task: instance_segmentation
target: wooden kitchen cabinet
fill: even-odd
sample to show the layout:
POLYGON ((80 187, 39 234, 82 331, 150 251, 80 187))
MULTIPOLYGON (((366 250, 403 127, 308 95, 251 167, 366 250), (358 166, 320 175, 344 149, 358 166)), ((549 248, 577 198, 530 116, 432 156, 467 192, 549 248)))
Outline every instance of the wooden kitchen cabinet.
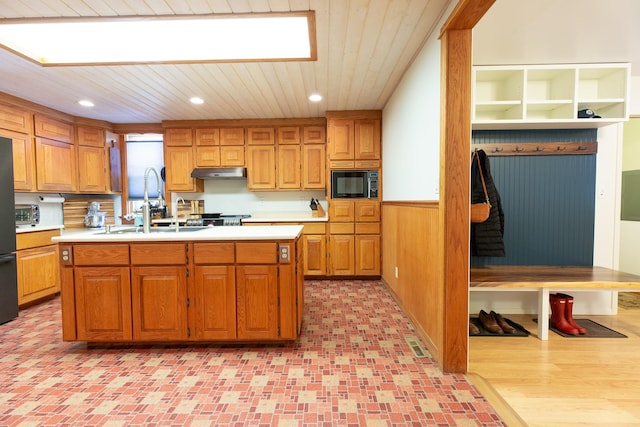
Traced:
POLYGON ((326 229, 326 223, 314 222, 304 223, 302 240, 304 261, 304 276, 325 276, 327 272, 326 229))
POLYGON ((353 234, 331 234, 329 238, 329 256, 331 268, 330 269, 330 274, 334 276, 353 276, 355 273, 355 249, 354 245, 355 239, 353 234))
POLYGON ((245 129, 242 127, 221 127, 219 133, 220 131, 220 145, 238 145, 245 146, 245 129))
POLYGON ((72 124, 67 122, 38 114, 34 114, 34 132, 35 136, 45 138, 70 144, 74 144, 74 129, 72 124))
POLYGON ((164 137, 163 141, 166 146, 176 146, 191 147, 193 144, 193 130, 190 128, 167 128, 164 132, 164 137))
POLYGON ((381 152, 381 115, 379 111, 372 111, 368 112, 354 113, 344 112, 327 114, 328 119, 327 123, 329 135, 328 142, 328 157, 331 162, 338 161, 331 167, 338 168, 352 168, 361 169, 376 168, 380 166, 381 152))
POLYGON ((194 167, 193 155, 193 151, 192 147, 178 146, 169 146, 165 145, 164 150, 165 172, 166 181, 165 182, 165 188, 167 191, 186 192, 202 192, 204 188, 203 180, 191 178, 191 173, 194 167))
POLYGON ((81 192, 94 194, 107 192, 107 180, 106 153, 104 147, 86 146, 78 146, 78 190, 81 192))
POLYGON ((304 144, 319 144, 326 145, 326 126, 303 126, 303 133, 302 138, 304 144))
POLYGON ((196 323, 195 330, 196 338, 202 340, 221 340, 237 338, 236 317, 236 280, 234 262, 235 264, 235 247, 233 243, 204 243, 194 242, 195 284, 194 282, 195 300, 194 306, 196 323))
POLYGON ((253 145, 247 147, 247 186, 248 190, 272 190, 276 188, 275 146, 269 145, 253 145))
POLYGON ((74 274, 75 305, 76 309, 75 316, 77 339, 85 341, 128 341, 132 339, 131 298, 130 272, 128 267, 118 266, 95 266, 93 267, 79 267, 75 269, 74 274))
POLYGON ((316 144, 312 145, 303 145, 302 178, 302 189, 322 189, 326 188, 326 152, 325 145, 316 144))
POLYGON ((278 145, 277 151, 278 155, 277 172, 278 177, 277 184, 277 188, 282 189, 301 189, 301 151, 299 145, 278 145))
POLYGON ((185 340, 188 336, 187 311, 187 269, 185 265, 165 266, 137 266, 131 268, 131 294, 133 339, 137 341, 166 341, 185 340))
POLYGON ((76 192, 78 187, 77 182, 77 152, 75 144, 68 143, 40 137, 35 138, 36 179, 38 191, 53 192, 76 192))
POLYGON ((358 276, 371 276, 380 275, 380 234, 373 234, 369 235, 365 234, 363 235, 355 235, 355 274, 358 276))
POLYGON ((32 113, 21 108, 5 104, 0 104, 0 129, 3 129, 24 134, 33 134, 33 117, 32 113))
POLYGON ((59 262, 57 245, 52 243, 51 238, 60 235, 60 230, 46 230, 21 233, 16 233, 16 250, 18 301, 19 307, 56 294, 60 292, 59 262))
POLYGON ((275 144, 275 129, 271 127, 262 127, 258 128, 247 128, 247 145, 271 145, 275 144))
POLYGON ((3 137, 12 139, 13 157, 14 183, 14 191, 31 191, 35 190, 36 181, 35 172, 35 162, 33 137, 29 134, 25 134, 8 130, 0 129, 0 137, 3 137))
POLYGON ((299 145, 301 142, 301 134, 299 126, 281 126, 276 129, 277 137, 277 143, 280 145, 299 145))
POLYGON ((267 340, 278 338, 278 310, 277 265, 247 265, 236 267, 237 275, 237 326, 238 338, 245 339, 263 339, 267 340))
POLYGON ((101 128, 93 126, 83 126, 76 126, 76 139, 79 146, 101 147, 102 149, 105 145, 105 130, 101 128))

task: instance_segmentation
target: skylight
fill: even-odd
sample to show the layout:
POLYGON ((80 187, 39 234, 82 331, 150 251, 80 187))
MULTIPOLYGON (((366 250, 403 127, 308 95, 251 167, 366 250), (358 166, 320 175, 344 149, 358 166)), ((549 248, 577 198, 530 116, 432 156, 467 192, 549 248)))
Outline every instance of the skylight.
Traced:
POLYGON ((161 17, 91 18, 41 19, 30 21, 0 20, 0 45, 45 66, 50 65, 82 65, 148 63, 219 62, 316 60, 314 13, 308 12, 286 14, 207 15, 161 17))

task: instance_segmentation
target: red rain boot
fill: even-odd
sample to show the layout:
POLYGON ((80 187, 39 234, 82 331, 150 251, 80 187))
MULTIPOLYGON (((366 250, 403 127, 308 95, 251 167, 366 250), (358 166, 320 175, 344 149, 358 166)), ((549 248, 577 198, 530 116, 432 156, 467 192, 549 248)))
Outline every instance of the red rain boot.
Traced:
POLYGON ((565 318, 571 326, 579 331, 579 334, 583 335, 587 333, 586 329, 578 325, 573 318, 572 313, 573 304, 573 300, 574 300, 572 296, 566 294, 558 293, 557 296, 561 298, 566 299, 567 302, 565 310, 565 318))
POLYGON ((566 334, 571 335, 579 335, 579 330, 574 328, 565 318, 567 299, 561 297, 556 294, 550 294, 551 313, 551 317, 550 322, 551 326, 566 334))

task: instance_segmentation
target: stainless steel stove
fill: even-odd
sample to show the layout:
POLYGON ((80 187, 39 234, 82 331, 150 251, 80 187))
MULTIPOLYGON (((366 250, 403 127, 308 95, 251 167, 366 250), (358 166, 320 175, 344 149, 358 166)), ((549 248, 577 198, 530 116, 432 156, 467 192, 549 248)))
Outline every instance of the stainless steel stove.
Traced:
POLYGON ((242 226, 242 219, 251 217, 251 215, 240 214, 236 215, 230 215, 214 213, 210 214, 206 213, 200 214, 200 218, 190 218, 186 220, 186 226, 242 226))

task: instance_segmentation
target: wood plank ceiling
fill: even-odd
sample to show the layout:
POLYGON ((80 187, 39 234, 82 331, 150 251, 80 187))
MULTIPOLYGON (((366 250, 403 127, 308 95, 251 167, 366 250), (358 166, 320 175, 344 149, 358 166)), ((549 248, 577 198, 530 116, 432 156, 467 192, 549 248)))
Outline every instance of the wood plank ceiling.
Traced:
MULTIPOLYGON (((0 0, 0 19, 46 17, 158 15, 305 11, 314 9, 316 16, 318 61, 217 64, 162 64, 103 66, 42 67, 0 48, 0 91, 74 115, 117 123, 157 123, 163 120, 317 117, 323 116, 326 110, 382 109, 405 71, 431 32, 440 30, 434 27, 451 0, 143 0, 0 0), (315 90, 325 96, 322 102, 313 105, 306 98, 315 90), (92 100, 96 106, 88 110, 76 103, 83 97, 92 100), (188 102, 191 96, 201 96, 206 102, 196 107, 188 102)), ((202 43, 222 42, 203 39, 202 43)))

